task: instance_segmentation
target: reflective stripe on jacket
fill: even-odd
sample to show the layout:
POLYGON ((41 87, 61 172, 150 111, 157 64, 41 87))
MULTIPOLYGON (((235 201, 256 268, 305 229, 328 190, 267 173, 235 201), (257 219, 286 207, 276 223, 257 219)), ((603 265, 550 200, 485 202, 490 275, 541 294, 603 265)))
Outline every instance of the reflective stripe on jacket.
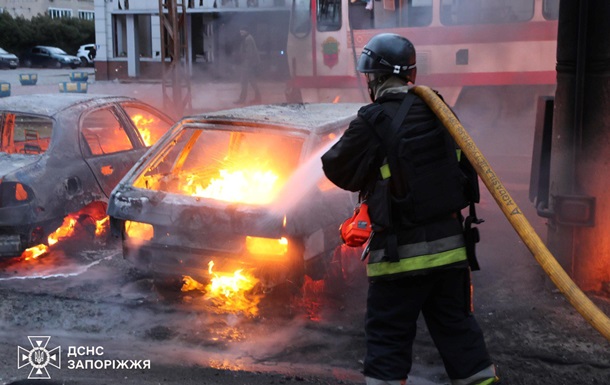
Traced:
POLYGON ((367 275, 372 278, 376 277, 407 273, 422 273, 429 270, 437 268, 456 264, 461 266, 467 263, 466 251, 462 234, 455 235, 427 242, 426 241, 408 244, 402 244, 398 246, 398 253, 399 261, 395 262, 387 260, 385 249, 370 250, 369 254, 367 268, 367 275))

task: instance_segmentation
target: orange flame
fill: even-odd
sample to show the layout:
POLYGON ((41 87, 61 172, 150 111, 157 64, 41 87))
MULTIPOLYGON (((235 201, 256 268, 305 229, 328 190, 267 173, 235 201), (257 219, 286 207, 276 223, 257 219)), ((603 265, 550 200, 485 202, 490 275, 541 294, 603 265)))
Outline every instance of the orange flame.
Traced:
POLYGON ((95 236, 97 237, 103 235, 108 230, 109 226, 109 216, 107 216, 100 220, 97 220, 95 224, 96 227, 95 232, 95 236))
POLYGON ((183 191, 190 195, 232 202, 240 202, 250 204, 265 204, 271 202, 279 190, 278 181, 279 177, 275 172, 256 165, 248 165, 245 160, 243 165, 234 165, 229 169, 223 169, 219 170, 219 177, 210 179, 209 183, 205 183, 205 178, 201 175, 191 174, 186 177, 186 183, 183 187, 183 191), (204 189, 203 185, 208 185, 204 189))
POLYGON ((43 244, 38 244, 40 245, 37 245, 27 249, 23 252, 21 257, 25 260, 31 260, 36 259, 41 255, 45 254, 48 250, 48 246, 47 246, 43 244))
POLYGON ((154 122, 153 118, 146 119, 142 115, 138 114, 134 116, 133 115, 132 119, 138 130, 146 146, 150 146, 153 144, 151 130, 146 127, 150 125, 154 122))
POLYGON ((334 99, 332 103, 337 104, 335 103, 339 103, 340 99, 340 97, 338 94, 334 99))
POLYGON ((242 269, 237 270, 231 273, 225 272, 213 272, 214 261, 210 261, 208 265, 208 272, 212 277, 209 284, 204 288, 202 284, 187 275, 183 277, 184 282, 181 289, 183 292, 195 290, 206 292, 205 299, 209 300, 223 312, 232 313, 242 313, 248 316, 256 316, 258 313, 258 304, 260 301, 260 297, 249 292, 255 287, 259 280, 252 275, 244 273, 242 269))
POLYGON ((75 227, 77 222, 75 218, 71 216, 67 216, 64 220, 63 224, 54 232, 48 236, 48 242, 50 247, 55 244, 62 238, 70 237, 74 232, 75 227))
MULTIPOLYGON (((74 235, 81 211, 76 213, 70 214, 64 218, 63 224, 47 237, 48 246, 44 244, 39 244, 27 249, 21 254, 21 258, 27 261, 36 259, 49 251, 49 247, 55 245, 63 239, 68 238, 74 235)), ((99 220, 95 220, 95 237, 99 237, 107 233, 109 226, 109 217, 106 216, 99 220)))

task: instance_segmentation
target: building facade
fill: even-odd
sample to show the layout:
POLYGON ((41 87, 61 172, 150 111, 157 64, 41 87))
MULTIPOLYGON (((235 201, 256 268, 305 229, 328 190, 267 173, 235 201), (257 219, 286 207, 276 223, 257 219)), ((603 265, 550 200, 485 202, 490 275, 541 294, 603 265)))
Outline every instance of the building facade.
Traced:
MULTIPOLYGON (((276 77, 289 73, 285 53, 291 2, 283 0, 184 0, 185 12, 183 18, 187 31, 182 40, 183 52, 181 59, 188 58, 186 65, 190 73, 202 71, 221 77, 237 76, 236 71, 239 59, 239 29, 244 28, 248 29, 257 42, 262 61, 261 73, 276 77)), ((133 77, 157 79, 161 77, 162 67, 162 33, 159 0, 95 0, 95 19, 96 41, 98 48, 95 65, 97 79, 108 80, 133 77)))
POLYGON ((93 20, 94 16, 94 0, 0 0, 0 11, 8 12, 14 17, 22 17, 26 19, 30 19, 35 16, 47 14, 53 18, 66 17, 76 17, 88 20, 93 20))

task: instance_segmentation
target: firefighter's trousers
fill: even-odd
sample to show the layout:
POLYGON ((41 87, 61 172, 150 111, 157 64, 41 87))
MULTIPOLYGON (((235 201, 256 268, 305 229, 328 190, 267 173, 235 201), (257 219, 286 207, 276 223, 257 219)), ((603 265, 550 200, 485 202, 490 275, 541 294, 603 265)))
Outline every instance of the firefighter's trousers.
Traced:
POLYGON ((468 379, 489 372, 489 377, 494 377, 493 365, 488 354, 483 334, 471 311, 470 271, 466 268, 451 268, 443 270, 436 270, 423 275, 410 276, 389 280, 374 280, 369 285, 365 331, 366 335, 367 351, 364 366, 364 375, 373 379, 388 380, 403 380, 407 378, 412 366, 412 348, 416 333, 416 322, 420 313, 423 314, 429 332, 442 358, 446 372, 452 381, 458 383, 462 379, 468 379))

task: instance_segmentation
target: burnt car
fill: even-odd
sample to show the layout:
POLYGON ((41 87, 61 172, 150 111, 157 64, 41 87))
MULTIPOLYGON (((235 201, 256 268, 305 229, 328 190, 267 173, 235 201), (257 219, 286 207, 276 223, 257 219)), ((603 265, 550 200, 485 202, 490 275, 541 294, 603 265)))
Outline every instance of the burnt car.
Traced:
POLYGON ((143 154, 153 142, 166 133, 173 123, 171 118, 142 101, 128 97, 75 94, 41 95, 12 96, 0 99, 0 257, 15 257, 32 246, 48 243, 48 235, 57 229, 67 215, 81 211, 86 215, 104 216, 109 195, 118 182, 143 154))
POLYGON ((79 58, 73 55, 70 55, 60 48, 48 46, 35 46, 21 56, 21 62, 23 66, 28 67, 60 68, 67 67, 74 69, 81 66, 81 62, 79 58))
POLYGON ((320 155, 340 136, 357 113, 360 105, 351 103, 329 104, 320 103, 252 106, 183 118, 144 155, 113 191, 108 206, 112 233, 122 239, 125 257, 139 269, 159 278, 193 277, 199 281, 209 281, 208 268, 211 262, 218 271, 243 270, 257 277, 263 288, 271 288, 284 283, 300 285, 307 275, 314 280, 326 278, 331 264, 340 268, 342 244, 338 230, 341 223, 353 213, 358 195, 337 188, 323 175, 320 155))

